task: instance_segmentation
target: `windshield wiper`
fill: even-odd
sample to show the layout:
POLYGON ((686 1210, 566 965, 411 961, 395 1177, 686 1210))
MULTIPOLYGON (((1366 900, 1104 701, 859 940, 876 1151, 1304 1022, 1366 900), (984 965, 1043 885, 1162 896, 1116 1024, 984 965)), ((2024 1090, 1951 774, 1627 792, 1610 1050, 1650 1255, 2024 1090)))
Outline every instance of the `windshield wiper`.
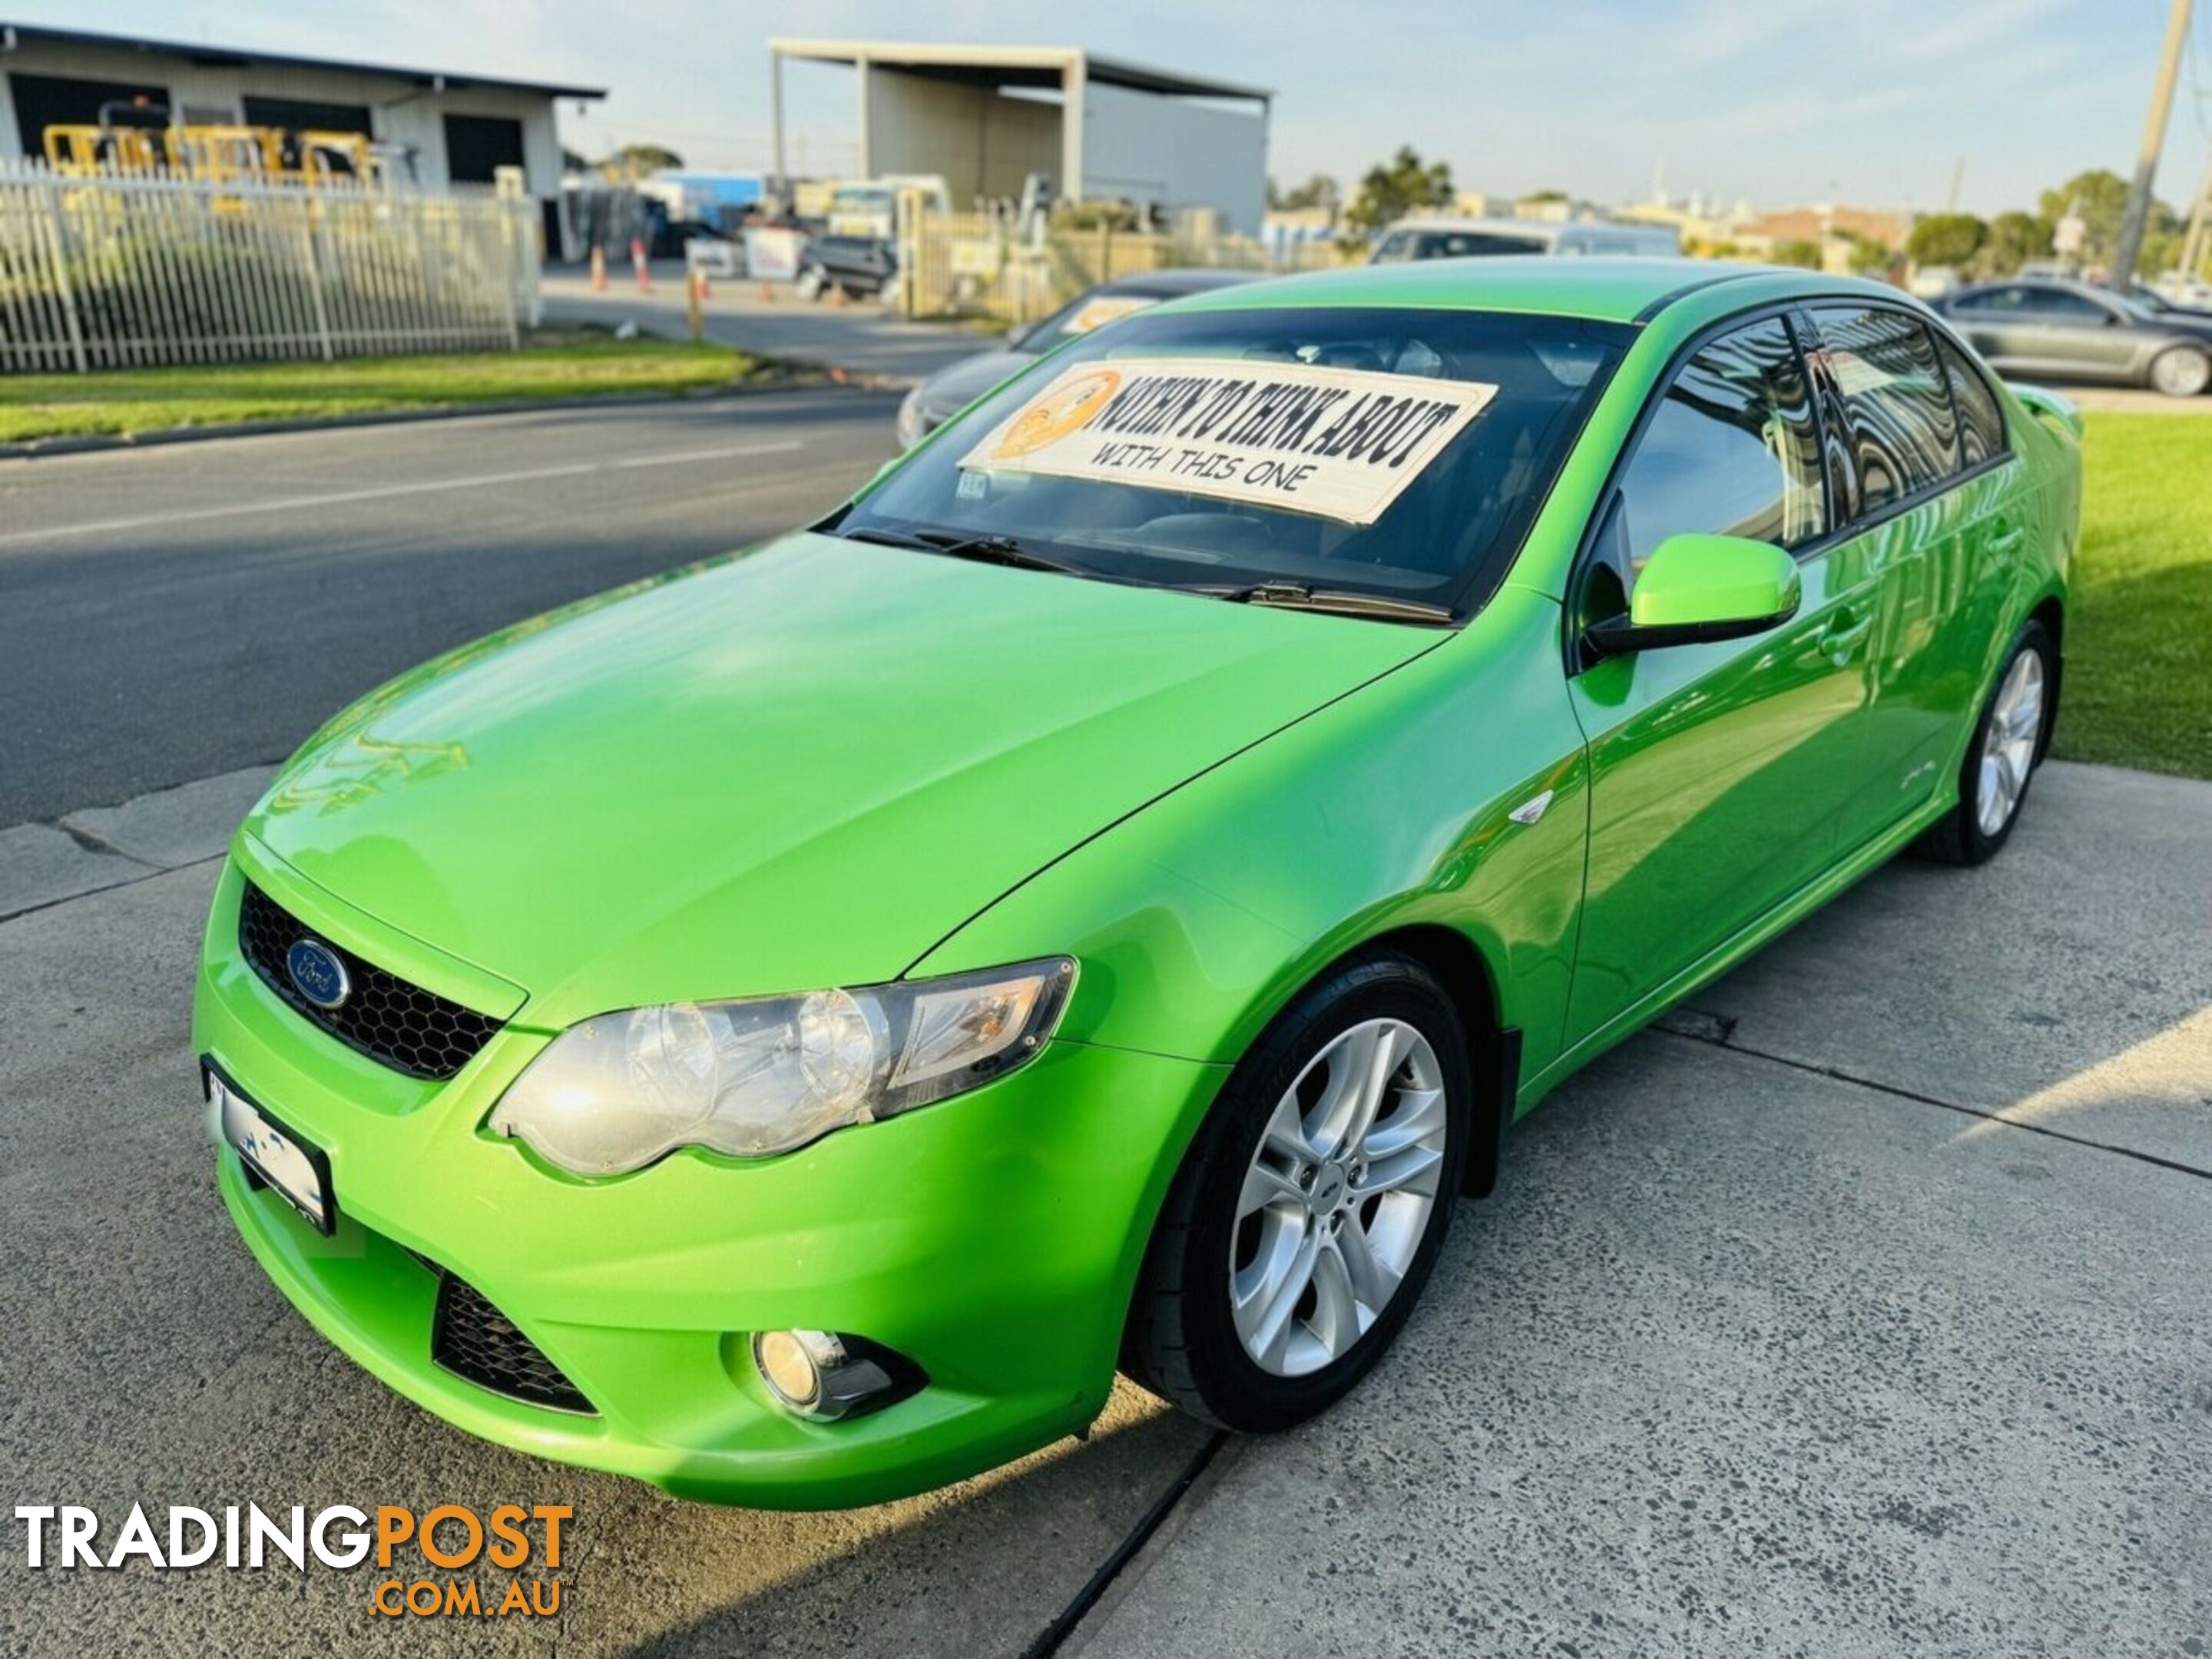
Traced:
POLYGON ((1340 590, 1315 589, 1292 581, 1272 580, 1240 587, 1200 586, 1187 590, 1234 603, 1316 611, 1328 613, 1413 623, 1449 625, 1456 620, 1450 609, 1423 602, 1340 590))
POLYGON ((1047 571, 1062 574, 1085 575, 1092 574, 1081 567, 1030 551, 1012 538, 1002 534, 973 535, 944 532, 908 532, 864 527, 834 532, 843 538, 910 549, 1011 568, 1047 571))

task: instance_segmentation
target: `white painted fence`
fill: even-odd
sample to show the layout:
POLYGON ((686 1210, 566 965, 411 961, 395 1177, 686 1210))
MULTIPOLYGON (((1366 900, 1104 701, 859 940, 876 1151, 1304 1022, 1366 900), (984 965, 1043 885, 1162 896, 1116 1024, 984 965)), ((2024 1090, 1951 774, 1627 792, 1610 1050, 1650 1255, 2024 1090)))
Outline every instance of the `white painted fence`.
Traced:
POLYGON ((514 347, 521 324, 536 321, 539 283, 538 207, 532 200, 491 194, 398 194, 349 182, 307 185, 121 173, 88 178, 56 175, 40 162, 0 161, 0 372, 40 372, 514 347))

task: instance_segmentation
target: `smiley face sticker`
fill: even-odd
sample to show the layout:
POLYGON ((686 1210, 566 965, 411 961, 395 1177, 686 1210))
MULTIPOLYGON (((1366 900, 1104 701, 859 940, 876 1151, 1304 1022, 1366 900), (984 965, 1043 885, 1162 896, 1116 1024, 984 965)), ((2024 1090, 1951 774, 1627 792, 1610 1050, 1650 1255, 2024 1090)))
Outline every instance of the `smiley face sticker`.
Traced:
POLYGON ((1001 460, 1016 459, 1047 447, 1079 429, 1104 406, 1121 385, 1121 376, 1115 369, 1101 368, 1061 380, 1013 420, 994 450, 993 459, 1001 460))

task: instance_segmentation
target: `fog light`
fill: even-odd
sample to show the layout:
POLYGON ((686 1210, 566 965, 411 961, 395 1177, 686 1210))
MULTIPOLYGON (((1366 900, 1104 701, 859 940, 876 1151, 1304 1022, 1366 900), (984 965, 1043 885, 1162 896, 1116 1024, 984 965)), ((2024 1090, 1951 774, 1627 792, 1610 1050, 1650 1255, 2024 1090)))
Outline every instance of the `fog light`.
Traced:
POLYGON ((915 1392, 926 1380, 917 1366, 879 1344, 836 1333, 797 1329, 757 1333, 751 1340, 755 1366, 772 1395, 793 1413, 816 1421, 833 1421, 880 1408, 915 1392))

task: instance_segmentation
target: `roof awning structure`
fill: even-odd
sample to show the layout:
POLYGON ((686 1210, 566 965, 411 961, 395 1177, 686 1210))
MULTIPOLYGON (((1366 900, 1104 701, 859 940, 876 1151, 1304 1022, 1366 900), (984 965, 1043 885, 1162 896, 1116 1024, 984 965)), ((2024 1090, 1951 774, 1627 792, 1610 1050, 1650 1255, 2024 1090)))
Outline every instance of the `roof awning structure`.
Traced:
POLYGON ((605 88, 520 80, 493 76, 380 64, 356 60, 295 55, 183 41, 17 23, 0 23, 0 45, 10 50, 21 44, 43 43, 97 48, 177 58, 198 66, 234 68, 257 66, 334 71, 389 77, 429 89, 492 88, 567 98, 600 99, 606 96, 605 88))
POLYGON ((1163 95, 1268 103, 1273 90, 1138 64, 1073 47, 966 46, 908 42, 834 40, 778 38, 769 41, 772 58, 792 58, 857 67, 867 64, 975 86, 1061 88, 1073 74, 1092 82, 1163 95))

